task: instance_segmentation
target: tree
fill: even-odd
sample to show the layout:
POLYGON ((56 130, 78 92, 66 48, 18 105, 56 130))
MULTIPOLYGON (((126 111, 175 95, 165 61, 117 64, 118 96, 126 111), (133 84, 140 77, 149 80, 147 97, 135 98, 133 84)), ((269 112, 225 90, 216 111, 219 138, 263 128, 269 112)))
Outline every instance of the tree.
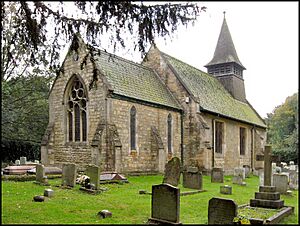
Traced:
MULTIPOLYGON (((58 73, 60 52, 72 39, 75 33, 79 32, 90 42, 97 47, 101 46, 101 41, 105 33, 109 34, 108 44, 113 46, 114 51, 119 46, 123 48, 131 43, 143 56, 147 45, 155 42, 155 36, 167 37, 171 35, 177 28, 179 24, 186 25, 195 20, 201 11, 205 11, 205 7, 200 8, 195 4, 154 4, 146 6, 142 3, 133 3, 129 1, 103 1, 95 2, 91 1, 57 2, 45 2, 37 1, 27 2, 23 1, 11 2, 1 1, 1 16, 2 20, 1 41, 1 53, 2 110, 1 133, 2 137, 1 144, 6 160, 14 160, 20 155, 24 155, 22 149, 28 149, 35 153, 39 151, 39 144, 48 122, 48 106, 47 97, 50 85, 53 80, 54 73, 58 73), (73 6, 71 12, 78 11, 75 15, 70 15, 65 10, 73 6), (128 34, 130 37, 128 42, 128 34)), ((31 154, 32 158, 36 158, 36 154, 31 154)))
POLYGON ((268 128, 267 130, 268 134, 268 141, 272 146, 273 152, 281 157, 284 162, 293 161, 298 162, 298 93, 296 93, 291 96, 287 97, 285 101, 282 105, 278 106, 274 109, 272 113, 268 114, 266 121, 268 128))
POLYGON ((187 25, 195 20, 201 11, 205 10, 205 7, 200 8, 195 4, 190 3, 182 4, 145 5, 142 1, 140 4, 127 1, 74 1, 73 3, 53 2, 50 3, 38 1, 30 2, 21 1, 17 2, 5 2, 1 1, 1 8, 2 18, 10 18, 11 24, 8 24, 6 19, 2 21, 3 33, 2 39, 7 47, 4 52, 7 59, 6 63, 12 62, 14 58, 14 50, 19 47, 25 51, 21 55, 30 57, 30 62, 34 65, 42 63, 56 69, 59 67, 59 54, 65 43, 69 43, 75 33, 80 32, 93 44, 99 46, 104 33, 110 34, 110 44, 114 46, 114 50, 119 45, 124 47, 128 44, 133 42, 134 46, 144 55, 147 44, 155 42, 155 36, 164 37, 173 33, 179 24, 187 25), (70 15, 66 12, 66 8, 71 6, 65 4, 73 4, 73 12, 79 11, 76 15, 70 15), (125 38, 130 34, 130 41, 125 38))

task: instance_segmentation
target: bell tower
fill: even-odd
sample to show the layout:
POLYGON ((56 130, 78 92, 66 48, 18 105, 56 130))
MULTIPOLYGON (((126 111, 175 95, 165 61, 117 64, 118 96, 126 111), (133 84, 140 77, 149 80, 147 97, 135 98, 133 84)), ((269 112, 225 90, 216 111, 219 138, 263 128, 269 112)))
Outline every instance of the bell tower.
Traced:
POLYGON ((224 16, 223 22, 216 47, 213 58, 209 63, 203 66, 207 68, 207 72, 215 76, 229 92, 234 98, 240 101, 246 102, 245 88, 244 85, 243 72, 246 68, 242 64, 239 59, 234 46, 227 24, 225 16, 225 11, 224 16))

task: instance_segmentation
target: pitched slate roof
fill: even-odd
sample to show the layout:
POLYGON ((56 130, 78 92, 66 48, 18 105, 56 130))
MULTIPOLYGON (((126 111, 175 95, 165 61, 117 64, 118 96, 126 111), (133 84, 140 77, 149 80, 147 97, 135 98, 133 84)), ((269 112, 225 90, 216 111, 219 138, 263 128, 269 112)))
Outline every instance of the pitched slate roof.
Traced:
POLYGON ((242 64, 239 59, 232 39, 231 36, 229 29, 227 25, 225 17, 224 18, 221 30, 219 36, 216 48, 214 54, 213 58, 209 63, 204 66, 206 67, 212 65, 214 65, 224 63, 234 62, 238 64, 244 69, 246 69, 242 64))
POLYGON ((168 90, 159 77, 152 69, 146 67, 128 60, 122 58, 115 55, 104 52, 99 50, 93 49, 92 51, 94 56, 93 56, 97 67, 100 71, 106 77, 107 81, 111 86, 114 94, 121 95, 121 96, 151 103, 165 106, 177 109, 181 109, 181 107, 177 101, 168 90))
POLYGON ((161 53, 162 55, 186 88, 195 98, 199 104, 201 109, 227 117, 263 127, 267 127, 261 118, 255 111, 249 103, 245 103, 237 100, 233 98, 230 94, 223 86, 215 77, 200 70, 181 61, 162 52, 161 53))

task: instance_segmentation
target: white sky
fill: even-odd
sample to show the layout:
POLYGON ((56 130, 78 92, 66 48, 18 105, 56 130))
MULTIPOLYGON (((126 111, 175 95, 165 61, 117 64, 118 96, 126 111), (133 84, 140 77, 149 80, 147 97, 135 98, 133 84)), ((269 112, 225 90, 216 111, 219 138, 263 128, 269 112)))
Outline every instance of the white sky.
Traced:
POLYGON ((171 41, 166 44, 163 40, 157 44, 159 49, 203 71, 208 71, 203 66, 209 62, 213 56, 223 21, 223 11, 226 11, 226 19, 239 59, 246 68, 244 72, 244 78, 246 93, 246 98, 262 117, 267 117, 267 113, 271 113, 275 107, 283 103, 287 97, 298 91, 299 61, 299 7, 298 2, 201 2, 199 6, 206 6, 207 10, 201 14, 194 27, 190 26, 186 29, 184 28, 176 33, 176 37, 171 41))
MULTIPOLYGON (((299 47, 299 19, 298 2, 283 2, 199 2, 199 6, 207 6, 206 12, 202 12, 194 26, 182 27, 176 32, 172 40, 157 39, 156 44, 160 50, 189 64, 203 71, 207 71, 203 65, 207 64, 212 58, 214 53, 223 20, 223 11, 226 11, 226 19, 239 59, 246 68, 244 72, 244 77, 246 93, 246 98, 263 118, 267 117, 267 113, 271 113, 275 107, 284 103, 285 99, 298 91, 298 79, 299 69, 298 65, 299 57, 298 51, 299 47)), ((141 62, 140 55, 125 54, 120 51, 115 53, 117 55, 136 62, 141 62)))

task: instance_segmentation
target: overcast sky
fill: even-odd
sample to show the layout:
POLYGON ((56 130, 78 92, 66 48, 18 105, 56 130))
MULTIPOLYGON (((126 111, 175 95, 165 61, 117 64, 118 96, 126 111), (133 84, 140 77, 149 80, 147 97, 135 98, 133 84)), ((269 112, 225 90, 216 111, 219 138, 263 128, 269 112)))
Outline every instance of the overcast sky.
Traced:
POLYGON ((299 71, 299 2, 201 2, 199 6, 206 6, 207 10, 201 14, 198 20, 193 27, 184 28, 177 32, 175 37, 172 42, 165 43, 163 40, 157 44, 159 49, 206 72, 205 65, 212 59, 219 35, 224 16, 222 11, 226 11, 226 19, 239 59, 246 68, 244 75, 246 94, 247 99, 262 117, 266 117, 268 113, 272 112, 275 107, 283 103, 287 97, 298 91, 299 71))
MULTIPOLYGON (((200 15, 194 26, 182 27, 176 32, 173 40, 167 39, 167 41, 160 39, 156 41, 157 45, 160 50, 189 64, 203 71, 208 71, 203 66, 209 62, 213 56, 219 35, 224 16, 223 11, 226 11, 226 20, 239 58, 241 62, 246 68, 244 72, 244 79, 247 99, 251 104, 263 118, 267 116, 267 113, 271 113, 275 107, 284 103, 285 99, 298 91, 299 62, 299 10, 299 2, 283 2, 198 2, 199 6, 206 6, 207 10, 200 15)), ((141 62, 140 55, 125 54, 120 52, 116 52, 117 55, 136 62, 141 62)))

